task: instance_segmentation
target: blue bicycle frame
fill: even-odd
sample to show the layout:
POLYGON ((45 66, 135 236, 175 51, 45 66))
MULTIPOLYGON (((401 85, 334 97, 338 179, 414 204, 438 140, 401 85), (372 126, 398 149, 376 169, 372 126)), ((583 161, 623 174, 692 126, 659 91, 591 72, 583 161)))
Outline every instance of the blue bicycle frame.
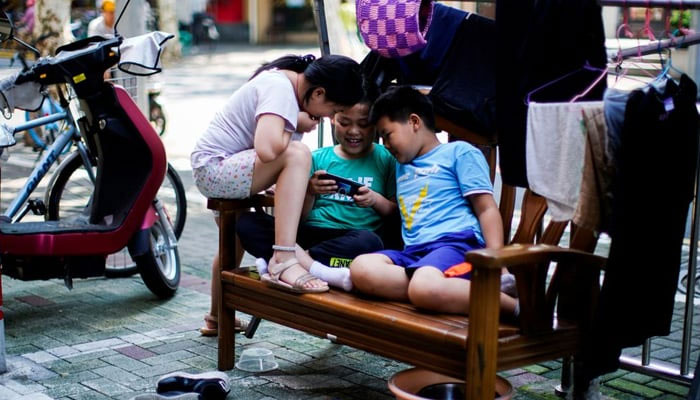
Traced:
MULTIPOLYGON (((8 218, 14 223, 22 219, 29 210, 29 205, 27 201, 32 193, 49 170, 71 141, 75 142, 84 164, 88 167, 92 165, 86 145, 82 142, 80 134, 72 115, 69 111, 65 110, 60 112, 56 113, 20 124, 14 127, 13 135, 14 134, 41 126, 59 121, 64 120, 69 128, 63 131, 48 148, 37 165, 32 172, 24 185, 20 190, 17 196, 11 203, 3 215, 8 218)), ((86 169, 92 182, 96 181, 92 167, 86 169)))

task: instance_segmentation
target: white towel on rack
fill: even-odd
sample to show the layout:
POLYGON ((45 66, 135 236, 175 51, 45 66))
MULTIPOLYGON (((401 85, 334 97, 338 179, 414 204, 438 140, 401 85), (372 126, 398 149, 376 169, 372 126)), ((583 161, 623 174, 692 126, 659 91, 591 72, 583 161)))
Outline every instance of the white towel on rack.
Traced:
POLYGON ((530 103, 528 111, 526 141, 526 157, 527 177, 530 189, 546 198, 552 219, 556 221, 566 221, 573 217, 578 200, 584 163, 586 129, 583 120, 583 108, 603 108, 603 102, 580 102, 578 103, 530 103))

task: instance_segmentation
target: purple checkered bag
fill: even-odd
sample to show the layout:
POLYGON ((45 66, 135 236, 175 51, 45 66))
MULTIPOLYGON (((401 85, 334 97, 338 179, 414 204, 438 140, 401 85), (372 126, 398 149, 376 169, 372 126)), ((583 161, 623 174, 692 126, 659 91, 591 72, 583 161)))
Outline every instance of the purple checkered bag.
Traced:
POLYGON ((356 0, 356 12, 359 28, 364 41, 370 49, 377 51, 381 56, 389 58, 405 56, 422 49, 426 44, 425 36, 429 28, 433 12, 433 0, 356 0))

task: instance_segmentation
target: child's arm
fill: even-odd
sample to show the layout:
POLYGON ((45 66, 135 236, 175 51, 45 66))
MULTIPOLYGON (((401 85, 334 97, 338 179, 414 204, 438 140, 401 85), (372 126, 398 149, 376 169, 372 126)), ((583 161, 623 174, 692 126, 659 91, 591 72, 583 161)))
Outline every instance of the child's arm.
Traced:
POLYGON ((254 148, 259 159, 264 163, 273 161, 281 154, 285 151, 293 135, 289 132, 285 131, 285 120, 280 116, 273 114, 263 114, 258 119, 256 126, 254 140, 254 148))
POLYGON ((337 188, 337 186, 333 180, 324 180, 317 178, 322 175, 328 172, 325 170, 316 170, 310 179, 308 184, 302 212, 302 219, 311 211, 315 202, 316 195, 321 194, 329 194, 334 193, 337 188))
POLYGON ((356 204, 361 207, 371 207, 379 214, 383 216, 389 215, 396 211, 397 207, 396 203, 373 191, 366 186, 363 186, 358 189, 358 193, 353 197, 356 204))
POLYGON ((479 221, 484 239, 486 243, 486 248, 493 249, 498 249, 502 247, 504 238, 503 231, 503 225, 500 212, 492 195, 488 193, 481 193, 469 196, 468 199, 471 203, 475 213, 479 221))

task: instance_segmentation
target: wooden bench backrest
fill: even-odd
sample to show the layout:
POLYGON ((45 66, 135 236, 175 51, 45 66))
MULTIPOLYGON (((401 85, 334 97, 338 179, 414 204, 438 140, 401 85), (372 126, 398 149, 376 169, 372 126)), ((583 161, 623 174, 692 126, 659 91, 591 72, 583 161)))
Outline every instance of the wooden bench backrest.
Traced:
MULTIPOLYGON (((525 334, 551 330, 556 305, 558 319, 584 324, 588 321, 599 291, 598 276, 590 271, 579 271, 575 268, 555 268, 550 279, 545 279, 549 273, 551 265, 539 265, 526 274, 515 270, 520 302, 532 305, 520 319, 521 327, 525 334)), ((546 199, 527 189, 517 189, 511 185, 502 184, 498 202, 503 224, 504 244, 532 244, 537 243, 555 245, 559 245, 566 230, 570 223, 550 221, 545 225, 545 218, 547 207, 546 199), (518 225, 512 237, 510 237, 515 215, 517 190, 523 191, 522 200, 520 204, 518 225)), ((443 118, 436 116, 436 127, 449 133, 450 140, 464 140, 474 145, 482 150, 490 167, 492 183, 496 180, 497 158, 497 144, 465 128, 458 126, 443 118)), ((590 231, 572 226, 569 247, 592 253, 597 243, 597 237, 590 231)))

